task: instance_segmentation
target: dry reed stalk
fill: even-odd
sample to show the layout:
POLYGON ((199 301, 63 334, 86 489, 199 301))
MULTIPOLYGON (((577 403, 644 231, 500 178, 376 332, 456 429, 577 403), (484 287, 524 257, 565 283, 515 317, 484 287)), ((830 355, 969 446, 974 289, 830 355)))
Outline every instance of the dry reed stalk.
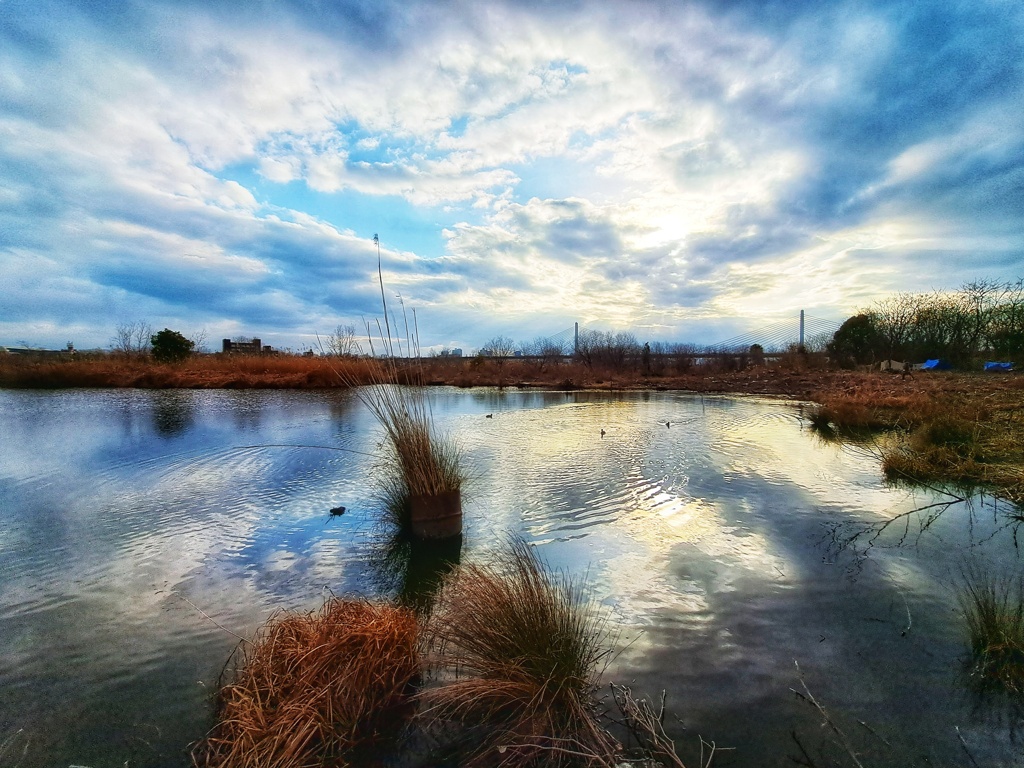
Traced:
MULTIPOLYGON (((656 714, 647 699, 636 699, 628 687, 612 684, 611 688, 615 702, 629 731, 637 740, 645 751, 661 761, 676 768, 685 768, 684 762, 677 755, 674 742, 669 738, 664 729, 664 693, 662 699, 660 711, 656 714)), ((706 764, 710 766, 714 753, 714 748, 706 764)), ((701 763, 702 768, 706 768, 703 759, 701 763)))
POLYGON ((421 694, 427 718, 483 727, 485 733, 468 759, 468 765, 528 766, 542 762, 546 765, 612 765, 620 746, 597 722, 590 699, 596 683, 598 663, 606 656, 604 624, 578 586, 565 576, 550 573, 526 543, 515 539, 491 565, 463 565, 444 586, 427 629, 439 672, 447 677, 442 685, 421 694))
POLYGON ((352 753, 375 744, 402 723, 401 711, 409 706, 409 685, 420 672, 417 622, 410 611, 392 606, 332 599, 319 611, 303 615, 280 615, 271 618, 260 630, 255 641, 246 648, 235 679, 219 691, 218 725, 192 750, 193 765, 206 768, 318 768, 326 764, 345 766, 352 753))

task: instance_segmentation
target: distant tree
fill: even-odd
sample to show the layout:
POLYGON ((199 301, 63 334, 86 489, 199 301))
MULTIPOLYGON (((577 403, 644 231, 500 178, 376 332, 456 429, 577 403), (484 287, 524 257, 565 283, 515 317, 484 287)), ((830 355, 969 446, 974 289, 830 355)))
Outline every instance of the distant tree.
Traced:
POLYGON ((834 362, 842 367, 851 368, 858 364, 866 364, 874 361, 880 349, 887 348, 888 342, 879 330, 875 316, 866 312, 848 318, 835 333, 831 341, 827 345, 827 350, 834 362))
POLYGON ((325 339, 324 350, 330 356, 352 356, 361 354, 361 348, 356 336, 356 327, 352 324, 339 324, 331 334, 325 339))
POLYGON ((870 313, 874 326, 884 340, 884 356, 890 359, 905 360, 909 351, 908 347, 913 338, 915 327, 925 301, 923 295, 907 293, 897 293, 874 304, 870 313))
POLYGON ((159 362, 179 362, 189 357, 195 345, 193 341, 185 337, 181 333, 166 328, 151 337, 152 357, 159 362))
POLYGON ((1006 283, 1003 287, 1003 292, 996 307, 993 311, 988 331, 988 344, 995 356, 1005 359, 1024 355, 1024 280, 1019 280, 1014 283, 1006 283))
POLYGON ((516 348, 515 342, 510 338, 502 335, 498 335, 489 340, 482 349, 487 356, 498 358, 510 357, 514 355, 516 348))
POLYGON ((633 334, 628 332, 612 333, 588 329, 580 332, 575 356, 588 367, 602 366, 616 370, 622 370, 638 361, 641 354, 641 347, 633 334))
POLYGON ((141 320, 119 323, 115 330, 115 335, 111 343, 113 350, 127 356, 140 356, 148 353, 151 341, 152 328, 149 324, 141 320))
POLYGON ((195 332, 188 337, 193 343, 193 352, 208 352, 209 350, 207 346, 208 334, 205 328, 203 328, 195 332))
POLYGON ((559 363, 566 353, 564 345, 548 337, 539 336, 531 342, 520 342, 520 348, 525 355, 534 357, 539 370, 542 372, 550 365, 559 363))
POLYGON ((501 378, 504 366, 507 360, 515 354, 516 348, 515 342, 510 338, 502 335, 498 335, 489 340, 480 351, 482 355, 493 359, 497 365, 499 373, 499 383, 501 383, 501 378))

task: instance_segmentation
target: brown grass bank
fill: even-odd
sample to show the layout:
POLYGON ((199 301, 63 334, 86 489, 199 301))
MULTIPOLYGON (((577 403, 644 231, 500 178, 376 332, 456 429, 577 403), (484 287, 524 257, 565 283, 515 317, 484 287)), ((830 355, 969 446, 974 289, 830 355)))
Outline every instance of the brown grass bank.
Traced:
POLYGON ((85 356, 56 360, 8 356, 0 359, 0 386, 12 388, 61 388, 82 387, 105 388, 151 388, 236 389, 257 388, 280 389, 306 389, 344 386, 338 372, 343 369, 351 381, 371 382, 374 371, 371 361, 283 355, 247 356, 246 355, 195 355, 177 364, 160 364, 146 357, 110 355, 85 356))
POLYGON ((886 374, 833 374, 808 398, 819 404, 811 413, 812 422, 820 429, 843 437, 878 429, 890 430, 890 439, 880 443, 882 467, 891 479, 985 487, 1017 504, 1024 504, 1024 377, 1017 375, 940 373, 918 374, 912 380, 886 374))
MULTIPOLYGON (((532 358, 425 358, 415 361, 396 359, 392 365, 400 380, 461 387, 500 386, 528 388, 622 390, 665 389, 711 392, 741 392, 809 398, 831 375, 814 359, 795 356, 766 365, 739 368, 736 361, 710 359, 700 365, 692 362, 643 366, 628 362, 616 366, 589 364, 563 357, 552 360, 532 358)), ((195 355, 178 364, 160 364, 147 357, 97 353, 58 357, 0 355, 0 387, 21 388, 116 387, 139 388, 286 388, 299 389, 340 387, 380 380, 380 361, 355 358, 285 355, 195 355)))

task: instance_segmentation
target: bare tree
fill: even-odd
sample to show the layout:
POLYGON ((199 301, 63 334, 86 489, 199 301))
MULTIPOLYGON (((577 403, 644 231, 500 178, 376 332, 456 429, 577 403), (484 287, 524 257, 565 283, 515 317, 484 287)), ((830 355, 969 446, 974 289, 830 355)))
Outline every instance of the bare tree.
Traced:
POLYGON ((508 359, 514 355, 516 350, 515 342, 508 337, 502 335, 498 335, 489 340, 480 351, 480 355, 492 358, 496 362, 499 373, 499 382, 500 384, 504 365, 508 359))
POLYGON ((990 325, 987 331, 987 343, 997 356, 1012 356, 1024 354, 1024 279, 1019 279, 1014 283, 1007 282, 1004 286, 997 305, 992 312, 990 325))
POLYGON ((129 356, 141 356, 147 354, 149 350, 152 331, 151 325, 141 320, 121 322, 116 328, 114 337, 111 342, 112 349, 116 352, 129 356))
POLYGON ((534 357, 540 371, 543 372, 548 365, 559 363, 566 353, 564 345, 547 337, 537 337, 531 342, 521 342, 520 347, 523 354, 534 357))
POLYGON ((627 332, 614 333, 587 329, 580 333, 576 352, 577 358, 587 366, 602 365, 617 370, 622 370, 629 366, 635 365, 641 354, 641 347, 634 334, 627 332))
POLYGON ((872 309, 871 314, 879 331, 885 342, 887 356, 891 358, 904 356, 905 348, 910 336, 922 304, 922 298, 917 294, 899 293, 875 303, 872 309))
POLYGON ((501 335, 494 337, 485 344, 481 350, 483 355, 498 358, 504 358, 513 356, 516 350, 515 342, 511 338, 501 335))
POLYGON ((193 344, 193 352, 200 353, 205 353, 209 351, 206 343, 208 339, 208 334, 206 329, 202 328, 189 336, 188 338, 193 344))
POLYGON ((358 341, 354 324, 339 324, 332 333, 327 336, 324 343, 325 351, 329 356, 353 356, 362 354, 361 346, 358 341))
POLYGON ((971 357, 979 352, 984 342, 986 332, 990 326, 1000 300, 1006 295, 1006 286, 993 280, 976 280, 964 285, 958 293, 967 317, 964 354, 971 357))

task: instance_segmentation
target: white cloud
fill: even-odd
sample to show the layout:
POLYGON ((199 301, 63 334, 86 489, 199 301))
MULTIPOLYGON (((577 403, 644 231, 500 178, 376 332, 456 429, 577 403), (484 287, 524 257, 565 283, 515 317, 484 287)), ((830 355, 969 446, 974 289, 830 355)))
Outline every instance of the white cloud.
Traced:
MULTIPOLYGON (((236 17, 174 5, 147 8, 146 22, 120 41, 70 15, 64 28, 36 20, 35 32, 51 47, 34 58, 0 51, 0 143, 0 251, 5 273, 23 275, 27 264, 55 264, 41 282, 57 298, 73 274, 96 317, 137 299, 139 310, 173 316, 221 312, 224 324, 251 322, 263 301, 275 323, 293 330, 340 312, 372 311, 374 258, 367 234, 405 215, 440 234, 443 258, 430 260, 409 244, 384 253, 388 279, 411 300, 465 319, 465 346, 484 313, 561 322, 576 317, 608 327, 678 328, 693 319, 767 312, 814 300, 840 314, 872 292, 907 287, 928 252, 972 252, 962 270, 1009 263, 1024 249, 1019 220, 1006 213, 1020 192, 1019 78, 952 116, 905 112, 915 130, 874 122, 903 107, 890 91, 910 28, 896 16, 846 4, 794 14, 792 22, 769 28, 712 6, 594 5, 587 14, 488 3, 460 6, 458 14, 430 6, 404 5, 372 41, 347 33, 340 8, 315 25, 286 10, 254 10, 236 17), (221 280, 222 294, 188 295, 221 280)), ((25 295, 44 295, 20 278, 25 295)))

